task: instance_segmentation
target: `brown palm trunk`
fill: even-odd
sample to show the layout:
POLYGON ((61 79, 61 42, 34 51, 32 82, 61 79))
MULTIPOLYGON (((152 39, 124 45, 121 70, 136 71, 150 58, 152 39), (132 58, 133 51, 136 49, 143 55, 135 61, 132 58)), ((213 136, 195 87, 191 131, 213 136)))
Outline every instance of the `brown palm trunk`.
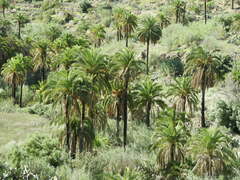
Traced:
POLYGON ((20 88, 20 101, 19 99, 20 103, 20 107, 24 107, 22 106, 22 102, 23 90, 23 83, 21 83, 20 88))
POLYGON ((118 97, 117 109, 117 113, 116 126, 116 137, 119 138, 120 130, 120 125, 121 111, 121 105, 122 105, 121 101, 121 97, 118 97))
POLYGON ((127 126, 128 121, 127 123, 128 117, 128 113, 127 109, 128 103, 128 83, 129 79, 128 74, 124 75, 126 76, 125 79, 125 85, 123 97, 123 115, 124 125, 124 129, 123 133, 124 137, 123 136, 124 140, 123 139, 124 143, 124 150, 126 150, 127 140, 127 128, 128 124, 127 126))
POLYGON ((3 16, 5 19, 5 8, 3 6, 2 11, 3 16))
POLYGON ((148 37, 147 42, 147 76, 149 73, 149 48, 150 44, 150 40, 148 37))
POLYGON ((21 39, 21 24, 19 20, 18 23, 18 38, 21 39))
POLYGON ((80 153, 83 152, 84 148, 84 143, 83 140, 84 142, 83 133, 83 123, 84 125, 85 116, 86 106, 84 102, 82 102, 82 117, 80 126, 79 131, 79 151, 80 153))
POLYGON ((70 129, 69 114, 69 103, 66 96, 65 97, 65 111, 66 125, 66 144, 68 151, 70 148, 70 139, 71 133, 70 129))
POLYGON ((126 30, 126 47, 128 47, 128 27, 126 30))
POLYGON ((72 159, 75 159, 76 155, 76 151, 77 139, 77 135, 75 127, 73 133, 72 138, 71 151, 71 155, 72 159))
POLYGON ((147 127, 150 127, 150 118, 151 106, 151 102, 148 102, 147 104, 146 111, 147 115, 146 119, 146 123, 147 127))
POLYGON ((207 22, 207 0, 205 0, 204 3, 204 13, 205 21, 205 25, 207 22))
POLYGON ((203 76, 201 87, 202 94, 201 109, 201 127, 204 128, 206 127, 205 118, 205 99, 206 83, 205 71, 204 69, 203 76))
POLYGON ((232 9, 234 9, 234 0, 232 0, 232 9))

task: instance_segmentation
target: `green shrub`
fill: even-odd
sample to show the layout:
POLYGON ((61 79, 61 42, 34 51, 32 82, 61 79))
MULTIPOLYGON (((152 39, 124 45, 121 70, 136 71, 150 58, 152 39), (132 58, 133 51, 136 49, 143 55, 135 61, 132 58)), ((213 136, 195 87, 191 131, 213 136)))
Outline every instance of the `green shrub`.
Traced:
POLYGON ((80 5, 81 11, 84 13, 88 13, 88 11, 91 7, 92 9, 92 6, 90 2, 86 0, 85 0, 81 2, 80 5))

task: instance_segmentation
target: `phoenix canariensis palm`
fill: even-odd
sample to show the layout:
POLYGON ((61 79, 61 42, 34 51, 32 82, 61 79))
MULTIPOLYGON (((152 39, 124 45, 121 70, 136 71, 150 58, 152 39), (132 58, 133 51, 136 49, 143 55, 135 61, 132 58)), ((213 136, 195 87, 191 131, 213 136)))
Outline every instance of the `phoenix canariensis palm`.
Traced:
POLYGON ((123 18, 123 23, 122 21, 124 36, 125 34, 126 43, 126 47, 128 47, 129 37, 134 31, 137 26, 137 16, 128 11, 125 11, 123 18))
POLYGON ((122 39, 123 37, 123 18, 125 13, 125 9, 121 8, 116 8, 114 11, 113 15, 114 17, 114 24, 117 30, 117 39, 118 41, 122 39))
POLYGON ((214 56, 212 52, 208 52, 206 51, 201 47, 195 47, 197 48, 193 48, 191 52, 187 58, 186 69, 186 73, 192 75, 192 83, 193 87, 197 88, 200 87, 202 95, 201 106, 201 127, 206 127, 205 118, 205 94, 206 90, 208 87, 212 87, 219 78, 220 74, 218 68, 221 63, 220 59, 216 56, 214 56))
MULTIPOLYGON (((14 57, 8 60, 7 63, 4 64, 2 68, 2 72, 1 73, 4 78, 5 81, 12 86, 12 97, 14 101, 14 103, 17 103, 16 94, 17 86, 20 85, 21 85, 22 88, 22 85, 25 79, 27 70, 30 65, 27 63, 29 58, 25 57, 21 54, 19 54, 14 57)), ((22 95, 22 90, 21 92, 21 97, 22 95)), ((20 96, 20 100, 22 99, 20 96)))
POLYGON ((157 162, 160 168, 168 172, 172 170, 174 170, 174 168, 176 164, 178 165, 184 162, 185 158, 185 145, 187 141, 188 134, 189 134, 184 126, 184 121, 185 121, 184 117, 181 113, 177 113, 174 109, 168 109, 163 112, 161 112, 158 120, 156 124, 157 127, 154 134, 153 139, 153 146, 152 148, 156 151, 157 155, 157 162))
POLYGON ((190 114, 195 109, 198 102, 197 91, 196 89, 192 87, 191 78, 189 77, 179 77, 174 80, 175 82, 171 84, 168 90, 168 94, 173 100, 176 105, 177 110, 181 112, 186 112, 187 108, 188 107, 190 114))
POLYGON ((21 27, 23 27, 26 22, 27 24, 28 20, 27 16, 23 15, 25 14, 18 13, 20 14, 17 14, 15 18, 17 22, 18 26, 18 38, 21 39, 21 27))
POLYGON ((5 12, 8 7, 9 9, 10 4, 10 0, 0 0, 0 7, 2 8, 2 12, 4 19, 5 17, 5 12))
POLYGON ((230 142, 230 138, 226 135, 227 133, 221 129, 216 127, 210 127, 212 128, 205 129, 201 129, 201 131, 197 134, 193 136, 190 142, 189 147, 189 153, 196 162, 196 163, 193 169, 193 172, 200 176, 211 176, 211 177, 220 175, 222 174, 228 170, 233 168, 234 166, 234 160, 236 163, 236 156, 231 149, 230 142))
POLYGON ((155 44, 160 38, 162 34, 162 32, 160 26, 157 21, 156 18, 152 17, 147 17, 143 19, 139 25, 138 32, 138 37, 141 42, 146 43, 147 43, 147 55, 146 72, 148 75, 149 71, 149 54, 150 48, 149 50, 150 44, 150 43, 154 43, 155 44))
POLYGON ((161 14, 158 14, 157 18, 160 24, 161 29, 165 28, 166 27, 170 24, 170 20, 169 19, 164 13, 159 13, 161 14))
POLYGON ((45 79, 46 68, 47 68, 49 64, 47 60, 49 48, 50 48, 50 42, 48 40, 42 39, 44 40, 39 40, 35 43, 34 60, 33 58, 34 67, 34 71, 41 70, 42 76, 42 81, 46 80, 45 79))
POLYGON ((165 106, 165 104, 163 100, 162 101, 163 97, 162 91, 163 89, 161 85, 148 78, 145 79, 145 80, 137 84, 136 85, 134 88, 133 94, 135 101, 139 106, 146 107, 146 124, 149 128, 150 126, 150 121, 151 111, 154 105, 158 105, 162 108, 166 107, 165 106))
POLYGON ((128 109, 128 93, 130 80, 134 78, 138 72, 142 70, 143 61, 137 60, 136 61, 135 54, 132 50, 128 49, 124 49, 117 53, 116 54, 113 63, 113 65, 112 70, 118 73, 118 74, 117 78, 121 81, 122 81, 124 85, 122 95, 122 103, 123 109, 122 107, 123 112, 124 130, 123 134, 124 144, 124 149, 126 148, 127 140, 127 129, 128 109))
POLYGON ((102 42, 105 38, 106 32, 103 25, 99 24, 94 26, 90 29, 91 34, 95 44, 95 47, 100 47, 102 42))

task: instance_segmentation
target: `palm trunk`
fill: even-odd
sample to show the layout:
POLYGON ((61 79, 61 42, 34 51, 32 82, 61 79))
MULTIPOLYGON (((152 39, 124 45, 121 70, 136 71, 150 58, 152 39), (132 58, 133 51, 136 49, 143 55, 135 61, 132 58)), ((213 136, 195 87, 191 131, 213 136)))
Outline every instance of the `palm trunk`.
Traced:
POLYGON ((3 6, 2 11, 3 16, 5 19, 5 8, 3 6))
POLYGON ((127 27, 126 34, 126 47, 128 47, 128 29, 127 27))
POLYGON ((22 23, 18 22, 18 38, 21 39, 21 24, 22 23))
POLYGON ((234 9, 234 0, 232 0, 232 9, 234 9))
POLYGON ((20 107, 24 107, 22 106, 22 102, 23 90, 23 83, 21 83, 20 90, 20 101, 19 99, 20 103, 20 107))
POLYGON ((45 79, 45 67, 43 65, 42 70, 42 81, 46 80, 45 79))
POLYGON ((72 138, 71 151, 71 155, 72 159, 75 159, 76 155, 76 150, 77 140, 77 136, 76 129, 74 129, 72 138))
POLYGON ((148 37, 147 42, 147 76, 149 73, 149 48, 150 44, 150 40, 148 37))
POLYGON ((150 127, 150 118, 151 106, 151 102, 148 102, 147 104, 146 111, 147 115, 146 119, 146 123, 147 127, 150 127))
POLYGON ((186 112, 186 97, 183 97, 182 111, 185 112, 186 112))
POLYGON ((70 148, 70 137, 71 133, 70 129, 69 114, 69 103, 66 96, 65 97, 65 108, 64 106, 65 110, 66 125, 66 144, 68 151, 70 148))
POLYGON ((83 133, 83 126, 85 118, 85 116, 86 106, 84 102, 82 102, 82 116, 79 132, 79 151, 80 153, 83 152, 84 146, 83 140, 84 142, 83 133))
POLYGON ((122 102, 121 104, 121 99, 119 96, 117 106, 117 112, 116 127, 116 137, 119 138, 120 130, 120 125, 121 111, 121 106, 122 102))
POLYGON ((178 19, 179 15, 178 11, 179 11, 177 7, 176 10, 176 23, 178 23, 178 22, 179 17, 178 19))
POLYGON ((204 128, 206 127, 205 118, 205 95, 206 87, 206 83, 205 70, 203 73, 203 77, 201 87, 202 95, 201 110, 201 127, 204 128))
POLYGON ((16 103, 16 85, 17 84, 13 83, 12 88, 12 97, 13 99, 15 105, 16 103))
POLYGON ((123 98, 123 112, 124 128, 124 133, 123 131, 124 137, 123 137, 124 139, 124 150, 126 150, 127 138, 127 125, 128 113, 127 109, 128 103, 128 83, 129 79, 128 75, 124 75, 126 76, 125 79, 125 86, 123 98))
POLYGON ((205 0, 204 3, 204 13, 205 21, 205 25, 207 22, 207 0, 205 0))

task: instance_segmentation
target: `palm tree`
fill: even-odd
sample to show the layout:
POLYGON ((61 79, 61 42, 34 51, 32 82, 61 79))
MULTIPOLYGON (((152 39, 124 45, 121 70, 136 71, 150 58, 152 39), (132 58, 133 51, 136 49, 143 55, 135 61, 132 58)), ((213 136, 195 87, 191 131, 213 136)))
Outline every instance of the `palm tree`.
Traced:
POLYGON ((199 133, 192 137, 192 138, 188 147, 189 147, 189 153, 196 162, 196 163, 193 169, 193 172, 201 176, 217 176, 222 174, 233 167, 234 161, 236 162, 236 157, 232 151, 231 148, 230 143, 230 139, 226 134, 225 132, 220 129, 215 127, 213 127, 206 129, 202 129, 199 133))
POLYGON ((185 128, 183 124, 184 119, 181 119, 184 117, 180 114, 176 113, 174 109, 169 109, 161 113, 156 125, 157 126, 153 137, 154 142, 153 143, 153 147, 152 147, 157 153, 157 162, 161 169, 166 170, 170 170, 175 167, 174 165, 178 165, 184 161, 185 157, 185 147, 184 147, 187 141, 188 133, 185 128))
POLYGON ((207 52, 201 47, 196 47, 198 48, 193 48, 191 52, 187 58, 186 69, 186 73, 192 75, 192 83, 193 87, 197 88, 200 87, 202 95, 201 108, 201 127, 206 127, 205 118, 205 93, 207 88, 213 86, 220 75, 218 69, 219 64, 220 66, 220 61, 218 57, 209 52, 207 52))
POLYGON ((50 42, 48 40, 44 40, 44 39, 42 40, 38 40, 35 45, 35 49, 34 56, 35 56, 33 60, 34 60, 34 71, 41 70, 42 74, 42 81, 46 80, 45 79, 46 68, 47 68, 49 64, 48 63, 47 59, 48 53, 48 51, 50 47, 50 42))
POLYGON ((8 7, 9 8, 10 5, 10 1, 8 0, 0 0, 0 7, 2 8, 2 12, 4 19, 5 17, 5 11, 8 7))
POLYGON ((170 24, 170 21, 168 17, 166 17, 164 13, 160 13, 157 18, 158 18, 158 20, 160 24, 161 29, 165 28, 166 27, 170 24))
POLYGON ((180 77, 175 79, 174 78, 175 83, 171 84, 168 90, 168 95, 172 97, 174 101, 174 104, 176 104, 177 109, 182 112, 186 112, 186 107, 188 107, 191 114, 194 109, 195 109, 198 102, 197 91, 196 89, 192 87, 191 80, 191 78, 187 77, 180 77))
POLYGON ((14 103, 17 103, 16 94, 17 86, 20 85, 21 85, 20 101, 20 105, 22 108, 22 86, 24 82, 26 75, 26 73, 30 66, 29 59, 30 58, 25 57, 21 54, 19 54, 9 60, 3 65, 1 74, 3 75, 5 81, 12 86, 12 97, 14 101, 14 103))
POLYGON ((147 61, 146 65, 147 69, 147 75, 149 72, 149 47, 151 42, 155 44, 160 38, 162 34, 162 32, 160 28, 160 25, 158 24, 156 19, 152 17, 145 17, 141 22, 139 26, 138 33, 138 38, 139 38, 141 42, 147 43, 147 61))
POLYGON ((163 100, 162 101, 163 95, 161 92, 163 90, 161 85, 153 81, 148 78, 145 79, 145 80, 137 84, 134 88, 133 94, 134 96, 135 101, 138 105, 139 106, 145 106, 146 108, 146 124, 149 128, 150 126, 150 121, 151 111, 152 107, 156 104, 163 108, 165 107, 165 104, 163 100))
POLYGON ((129 36, 130 36, 133 31, 134 33, 134 31, 137 26, 137 17, 133 14, 131 12, 125 11, 123 18, 122 27, 123 25, 123 31, 125 35, 126 43, 126 47, 128 47, 128 42, 129 36))
POLYGON ((205 25, 207 22, 207 0, 204 0, 204 13, 205 25))
POLYGON ((125 12, 125 9, 121 8, 116 8, 114 11, 113 15, 114 17, 114 24, 117 30, 117 39, 118 41, 122 39, 123 37, 122 32, 123 34, 122 30, 123 32, 123 20, 125 12))
POLYGON ((28 20, 27 16, 24 15, 20 13, 16 15, 16 19, 18 24, 18 38, 21 39, 21 28, 24 24, 28 22, 28 20))
MULTIPOLYGON (((64 110, 64 117, 65 121, 64 121, 66 128, 66 141, 67 149, 71 149, 71 154, 74 159, 76 153, 77 135, 82 142, 79 142, 79 146, 83 144, 82 133, 85 119, 86 105, 88 103, 90 86, 89 80, 87 76, 82 72, 77 70, 72 69, 69 71, 63 70, 56 72, 50 73, 49 77, 46 82, 46 83, 42 89, 42 94, 44 98, 45 102, 53 102, 55 106, 56 104, 60 104, 64 110), (70 145, 70 140, 71 134, 72 132, 72 145, 70 145), (82 105, 82 111, 80 108, 80 101, 82 105)), ((80 152, 84 148, 81 146, 80 152)))
POLYGON ((123 49, 115 55, 115 58, 113 64, 113 71, 118 72, 118 76, 116 77, 120 80, 123 81, 124 86, 123 89, 122 99, 123 111, 124 131, 124 149, 126 148, 127 140, 127 129, 128 109, 128 89, 130 81, 133 77, 135 77, 138 72, 142 69, 141 66, 143 62, 139 61, 135 59, 135 55, 133 51, 129 49, 123 49))
POLYGON ((106 32, 103 25, 99 24, 94 26, 90 29, 90 30, 93 37, 95 43, 95 47, 100 47, 102 42, 105 38, 106 32))

